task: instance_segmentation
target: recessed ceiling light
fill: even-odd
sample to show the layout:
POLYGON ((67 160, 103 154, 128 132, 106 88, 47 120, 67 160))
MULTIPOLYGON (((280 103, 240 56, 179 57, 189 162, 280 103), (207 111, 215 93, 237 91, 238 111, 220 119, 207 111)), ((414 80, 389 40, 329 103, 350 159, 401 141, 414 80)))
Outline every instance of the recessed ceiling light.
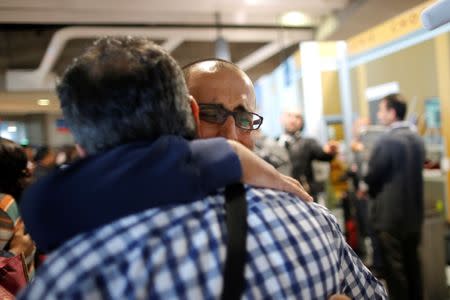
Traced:
POLYGON ((15 133, 17 131, 17 127, 15 126, 8 126, 7 129, 7 131, 11 133, 15 133))
POLYGON ((311 18, 309 17, 305 14, 301 12, 297 11, 292 11, 284 14, 280 17, 280 21, 281 25, 286 26, 299 26, 306 25, 310 23, 311 23, 311 18))
POLYGON ((41 106, 48 106, 50 104, 50 100, 48 99, 39 99, 38 101, 37 99, 37 104, 41 106))

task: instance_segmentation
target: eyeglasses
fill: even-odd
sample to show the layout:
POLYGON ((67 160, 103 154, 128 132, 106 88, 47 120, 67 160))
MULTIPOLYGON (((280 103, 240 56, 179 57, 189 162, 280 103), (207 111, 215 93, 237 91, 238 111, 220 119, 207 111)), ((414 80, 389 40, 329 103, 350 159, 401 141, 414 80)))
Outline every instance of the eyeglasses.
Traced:
POLYGON ((263 117, 255 113, 244 111, 245 110, 239 111, 230 111, 226 109, 220 104, 199 104, 200 112, 200 119, 206 122, 223 125, 227 119, 230 115, 234 118, 236 126, 242 129, 247 130, 257 130, 261 126, 263 121, 263 117))

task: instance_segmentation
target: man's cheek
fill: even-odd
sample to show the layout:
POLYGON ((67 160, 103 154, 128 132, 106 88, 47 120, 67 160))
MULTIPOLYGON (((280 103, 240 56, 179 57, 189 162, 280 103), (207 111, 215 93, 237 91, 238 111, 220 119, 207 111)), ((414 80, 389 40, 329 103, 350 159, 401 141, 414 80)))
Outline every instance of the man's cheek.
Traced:
POLYGON ((244 132, 240 135, 239 139, 242 144, 251 150, 253 150, 254 146, 255 136, 253 131, 249 132, 244 132))

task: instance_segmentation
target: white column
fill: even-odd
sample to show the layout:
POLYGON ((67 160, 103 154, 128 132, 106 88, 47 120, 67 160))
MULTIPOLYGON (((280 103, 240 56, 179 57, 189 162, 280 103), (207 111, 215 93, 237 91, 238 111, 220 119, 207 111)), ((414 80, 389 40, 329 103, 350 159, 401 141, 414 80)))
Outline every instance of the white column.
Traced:
POLYGON ((321 64, 319 44, 316 42, 305 42, 300 44, 301 66, 304 103, 304 110, 303 115, 305 122, 305 127, 304 131, 305 135, 313 137, 319 140, 323 143, 325 143, 327 138, 325 124, 323 116, 323 100, 321 76, 321 64))
POLYGON ((339 81, 341 101, 341 108, 343 120, 345 142, 348 150, 350 148, 352 137, 352 125, 353 121, 352 104, 352 100, 350 78, 348 61, 347 52, 347 45, 345 41, 341 41, 337 43, 337 57, 338 63, 339 81))

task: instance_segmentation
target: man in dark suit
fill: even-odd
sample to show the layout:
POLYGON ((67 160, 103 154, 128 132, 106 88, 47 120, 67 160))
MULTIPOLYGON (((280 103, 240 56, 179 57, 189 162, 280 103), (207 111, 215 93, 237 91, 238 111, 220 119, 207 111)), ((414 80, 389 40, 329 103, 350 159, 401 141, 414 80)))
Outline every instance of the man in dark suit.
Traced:
POLYGON ((414 126, 404 120, 407 106, 402 96, 398 94, 391 94, 382 99, 379 106, 378 118, 382 124, 388 126, 388 131, 379 139, 374 147, 369 163, 369 169, 365 179, 371 201, 370 221, 380 244, 385 277, 391 299, 422 299, 422 289, 420 263, 417 250, 420 242, 423 219, 423 184, 422 169, 425 153, 423 141, 418 135, 414 126))

